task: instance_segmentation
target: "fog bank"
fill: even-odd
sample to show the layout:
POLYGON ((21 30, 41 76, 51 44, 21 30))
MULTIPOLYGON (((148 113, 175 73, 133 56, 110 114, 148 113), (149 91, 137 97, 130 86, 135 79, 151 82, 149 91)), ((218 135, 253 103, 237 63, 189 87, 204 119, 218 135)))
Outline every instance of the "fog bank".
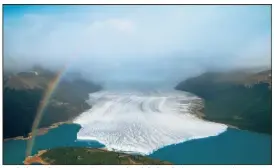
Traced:
POLYGON ((17 5, 13 6, 5 5, 4 10, 4 67, 22 69, 30 67, 35 64, 39 64, 47 68, 58 69, 65 65, 67 71, 80 71, 86 78, 102 83, 109 88, 150 86, 151 87, 170 87, 182 80, 209 70, 223 70, 256 67, 271 67, 271 7, 258 5, 238 6, 229 5, 225 6, 212 5, 198 6, 185 5, 175 6, 129 6, 125 5, 105 6, 98 5, 94 6, 23 6, 17 5))

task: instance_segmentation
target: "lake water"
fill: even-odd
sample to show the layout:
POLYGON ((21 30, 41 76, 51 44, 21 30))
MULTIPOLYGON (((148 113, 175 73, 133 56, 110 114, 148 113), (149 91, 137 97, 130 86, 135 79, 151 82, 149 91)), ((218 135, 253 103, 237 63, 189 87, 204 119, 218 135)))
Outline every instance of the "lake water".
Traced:
MULTIPOLYGON (((77 138, 77 133, 81 127, 79 125, 73 124, 64 124, 54 129, 50 129, 49 132, 43 135, 39 136, 37 136, 35 140, 35 145, 34 143, 32 154, 37 154, 39 150, 47 149, 56 147, 73 146, 87 146, 91 147, 98 148, 104 147, 104 145, 94 141, 75 141, 77 138)), ((3 163, 6 164, 23 164, 25 157, 27 142, 26 140, 10 140, 3 143, 3 163)))
MULTIPOLYGON (((180 144, 167 146, 158 150, 149 156, 149 157, 168 161, 174 164, 271 164, 271 136, 257 133, 229 128, 227 131, 218 136, 188 141, 180 144)), ((78 132, 81 126, 73 124, 65 124, 50 130, 47 134, 36 137, 35 144, 33 150, 33 154, 35 154, 40 150, 57 147, 72 146, 85 146, 97 148, 104 147, 104 145, 94 141, 75 141, 78 132)), ((22 164, 25 158, 25 154, 27 142, 26 140, 10 140, 3 143, 3 164, 22 164)))
POLYGON ((217 136, 206 138, 193 140, 183 143, 175 145, 171 145, 163 148, 153 153, 150 157, 154 158, 163 159, 171 162, 177 164, 271 164, 271 136, 252 132, 234 129, 228 128, 227 131, 217 136))

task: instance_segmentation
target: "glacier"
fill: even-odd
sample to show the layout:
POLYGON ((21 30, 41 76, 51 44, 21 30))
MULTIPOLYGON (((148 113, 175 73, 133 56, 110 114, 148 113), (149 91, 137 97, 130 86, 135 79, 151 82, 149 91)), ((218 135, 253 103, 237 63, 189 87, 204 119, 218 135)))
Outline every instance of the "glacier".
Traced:
POLYGON ((77 140, 95 140, 105 145, 108 150, 119 151, 127 153, 136 153, 144 155, 148 155, 158 149, 168 145, 180 143, 194 139, 218 135, 227 129, 227 125, 206 121, 201 119, 196 115, 193 107, 201 105, 202 100, 198 97, 189 93, 181 91, 172 90, 170 91, 152 91, 148 92, 128 91, 124 92, 120 91, 101 91, 90 94, 90 99, 87 101, 93 108, 84 112, 73 120, 74 123, 78 124, 82 127, 77 134, 77 140))

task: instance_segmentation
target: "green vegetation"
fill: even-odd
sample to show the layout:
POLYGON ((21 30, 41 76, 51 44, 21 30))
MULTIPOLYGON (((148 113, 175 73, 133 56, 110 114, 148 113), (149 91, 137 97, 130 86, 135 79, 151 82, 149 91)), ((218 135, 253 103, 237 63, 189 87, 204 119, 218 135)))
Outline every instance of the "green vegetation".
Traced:
MULTIPOLYGON (((232 79, 230 74, 230 79, 226 79, 226 75, 219 73, 206 73, 202 75, 194 78, 191 78, 187 80, 180 83, 175 89, 191 92, 204 99, 205 104, 204 111, 204 119, 227 124, 235 126, 239 128, 258 132, 271 134, 272 130, 272 117, 272 102, 271 91, 269 87, 269 82, 263 81, 260 79, 266 79, 261 77, 261 72, 257 82, 254 78, 257 74, 248 76, 240 80, 232 79)), ((267 79, 272 79, 267 73, 267 79)), ((272 71, 267 71, 270 73, 272 71)))
POLYGON ((47 151, 40 156, 42 160, 50 164, 59 165, 118 165, 122 164, 126 165, 131 164, 138 164, 153 165, 170 164, 170 163, 162 161, 151 159, 147 157, 136 155, 131 155, 120 153, 110 151, 106 151, 101 149, 97 149, 80 147, 63 147, 61 148, 57 148, 51 149, 47 151))
POLYGON ((7 88, 4 88, 3 93, 3 134, 4 138, 8 138, 17 136, 26 135, 31 131, 32 121, 34 120, 37 108, 40 100, 42 96, 42 91, 40 90, 27 91, 21 90, 15 90, 7 88))
MULTIPOLYGON (((25 77, 26 76, 15 75, 11 73, 4 73, 3 104, 3 138, 10 138, 18 136, 26 136, 31 130, 32 124, 35 118, 40 101, 41 101, 49 83, 55 78, 56 74, 47 70, 39 69, 35 69, 40 75, 25 77)), ((39 127, 46 127, 51 125, 54 123, 69 120, 77 116, 85 110, 91 107, 84 101, 88 99, 88 93, 97 91, 101 89, 101 87, 91 82, 85 80, 79 77, 72 80, 62 79, 48 103, 41 121, 39 127)))

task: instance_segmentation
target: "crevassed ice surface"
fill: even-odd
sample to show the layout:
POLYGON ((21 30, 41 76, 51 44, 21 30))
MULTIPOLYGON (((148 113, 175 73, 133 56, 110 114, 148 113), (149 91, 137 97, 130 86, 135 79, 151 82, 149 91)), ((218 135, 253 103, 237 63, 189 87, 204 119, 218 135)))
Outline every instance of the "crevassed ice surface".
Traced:
POLYGON ((140 154, 147 155, 158 149, 168 145, 180 143, 191 139, 202 138, 210 136, 215 136, 225 131, 227 127, 226 125, 205 121, 195 116, 193 112, 197 106, 201 106, 201 99, 188 93, 174 90, 175 91, 155 92, 124 92, 102 91, 91 94, 88 102, 92 105, 93 108, 83 113, 74 120, 74 123, 80 124, 82 126, 77 135, 77 140, 96 140, 105 145, 107 149, 140 154))

